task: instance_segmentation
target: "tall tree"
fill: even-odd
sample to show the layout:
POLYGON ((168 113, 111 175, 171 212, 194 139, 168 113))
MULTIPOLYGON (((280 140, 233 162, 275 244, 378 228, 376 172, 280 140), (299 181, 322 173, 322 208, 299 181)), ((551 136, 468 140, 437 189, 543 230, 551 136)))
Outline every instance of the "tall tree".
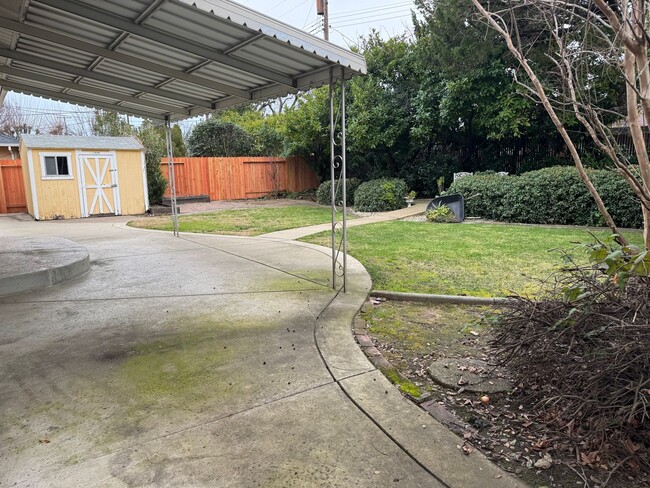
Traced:
POLYGON ((127 120, 123 118, 116 112, 100 110, 95 110, 94 119, 92 125, 93 135, 110 136, 128 136, 133 134, 133 127, 129 124, 127 120))
POLYGON ((190 156, 250 156, 254 154, 254 143, 253 138, 240 127, 234 124, 228 122, 224 122, 215 117, 213 117, 196 125, 193 129, 188 139, 188 148, 190 156))
POLYGON ((151 121, 145 120, 137 130, 136 135, 145 149, 145 159, 147 176, 148 192, 150 204, 157 204, 161 202, 168 183, 162 174, 160 167, 162 159, 166 156, 166 144, 163 127, 154 125, 151 121))
POLYGON ((612 164, 630 186, 640 200, 644 219, 644 237, 646 249, 650 249, 650 162, 643 130, 642 114, 645 120, 650 120, 650 65, 648 59, 648 18, 650 3, 644 0, 596 0, 592 2, 537 0, 498 2, 490 10, 478 0, 472 0, 477 11, 503 39, 525 73, 529 83, 529 89, 540 101, 569 149, 572 158, 606 222, 621 244, 625 243, 598 192, 584 170, 582 155, 571 134, 566 129, 559 115, 560 108, 569 107, 603 153, 609 157, 612 164), (518 36, 518 24, 523 9, 528 12, 527 19, 533 14, 536 21, 553 43, 553 49, 547 53, 555 68, 549 73, 543 72, 528 58, 525 45, 518 36), (630 158, 619 145, 611 126, 612 115, 618 109, 634 142, 634 158, 630 158), (612 85, 602 81, 612 77, 617 78, 625 96, 625 104, 617 108, 615 92, 602 88, 612 85))
MULTIPOLYGON (((548 142, 545 132, 550 125, 543 116, 543 112, 535 101, 521 96, 522 90, 511 75, 518 63, 501 43, 491 42, 485 26, 476 17, 470 0, 416 0, 420 15, 415 21, 417 41, 416 48, 421 75, 420 91, 416 103, 416 123, 412 130, 423 151, 431 153, 431 159, 435 160, 444 150, 456 155, 458 168, 467 171, 486 169, 514 171, 537 168, 539 156, 522 153, 523 160, 516 162, 506 156, 516 152, 515 148, 546 146, 548 142)), ((537 59, 543 59, 543 51, 539 49, 527 53, 537 59)), ((537 34, 525 25, 521 34, 533 37, 537 34)))

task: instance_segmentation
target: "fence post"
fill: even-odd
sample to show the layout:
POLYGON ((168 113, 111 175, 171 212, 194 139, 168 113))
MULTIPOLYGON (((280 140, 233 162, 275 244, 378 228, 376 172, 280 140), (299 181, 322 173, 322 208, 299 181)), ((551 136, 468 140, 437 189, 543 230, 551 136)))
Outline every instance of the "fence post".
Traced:
POLYGON ((0 163, 0 213, 4 214, 8 212, 8 210, 6 198, 6 194, 4 184, 3 166, 0 163))

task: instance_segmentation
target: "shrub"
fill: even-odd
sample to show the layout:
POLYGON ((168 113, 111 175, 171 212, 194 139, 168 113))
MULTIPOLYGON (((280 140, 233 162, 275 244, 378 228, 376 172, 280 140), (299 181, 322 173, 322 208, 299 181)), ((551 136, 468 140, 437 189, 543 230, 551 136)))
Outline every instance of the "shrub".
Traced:
POLYGON ((510 190, 505 196, 503 202, 503 220, 514 222, 544 224, 564 224, 587 225, 593 222, 593 211, 598 211, 587 189, 578 174, 577 169, 570 167, 552 167, 526 173, 514 178, 510 190))
POLYGON ((465 199, 465 214, 492 220, 503 220, 504 209, 503 208, 503 199, 511 190, 513 178, 511 177, 499 175, 493 172, 486 172, 482 173, 476 173, 472 176, 465 176, 452 183, 448 190, 449 194, 458 193, 463 195, 465 199))
POLYGON ((650 446, 642 440, 650 433, 650 407, 647 401, 650 392, 647 373, 650 362, 650 280, 648 276, 649 255, 631 247, 610 246, 599 243, 590 247, 592 263, 587 266, 568 266, 556 276, 556 281, 540 300, 534 301, 520 297, 506 301, 500 309, 491 345, 497 362, 506 365, 513 375, 517 395, 535 405, 537 418, 564 432, 573 446, 589 446, 589 451, 598 452, 602 460, 597 464, 612 465, 629 461, 646 472, 650 472, 650 446), (648 264, 639 267, 639 258, 648 264))
MULTIPOLYGON (((489 219, 511 222, 543 224, 588 225, 604 225, 594 201, 579 176, 576 168, 556 166, 526 173, 519 176, 501 176, 491 173, 479 173, 459 179, 451 185, 449 192, 463 194, 466 200, 466 211, 468 215, 489 219)), ((615 221, 621 227, 640 227, 642 223, 642 215, 638 200, 624 180, 615 172, 608 170, 597 170, 589 169, 589 174, 615 221)))
POLYGON ((431 222, 445 222, 449 223, 458 221, 458 219, 454 212, 448 207, 445 205, 441 205, 429 211, 426 214, 426 219, 431 222))
MULTIPOLYGON (((317 202, 322 205, 331 205, 331 180, 327 180, 320 185, 316 193, 317 202)), ((346 194, 348 206, 354 206, 354 195, 361 182, 358 178, 348 178, 346 182, 346 194)), ((336 199, 337 204, 342 203, 342 186, 339 185, 337 190, 336 199)))
POLYGON ((228 122, 224 122, 215 117, 202 122, 198 123, 193 129, 188 139, 188 148, 190 156, 206 156, 221 157, 248 156, 253 155, 255 151, 253 138, 240 127, 234 124, 228 122))
POLYGON ((363 183, 359 186, 355 193, 355 208, 359 211, 372 212, 396 210, 406 206, 404 198, 408 190, 406 183, 400 179, 378 179, 363 183))

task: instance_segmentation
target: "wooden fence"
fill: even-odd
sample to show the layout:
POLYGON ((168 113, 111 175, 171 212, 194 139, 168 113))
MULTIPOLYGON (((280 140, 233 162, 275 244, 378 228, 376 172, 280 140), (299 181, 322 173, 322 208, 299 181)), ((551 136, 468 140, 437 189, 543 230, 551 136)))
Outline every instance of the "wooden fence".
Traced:
POLYGON ((26 200, 21 162, 20 160, 0 160, 0 213, 15 213, 27 211, 26 200))
MULTIPOLYGON (((208 195, 211 200, 227 200, 255 198, 279 191, 298 192, 316 188, 319 183, 316 174, 301 158, 235 157, 230 158, 220 157, 195 157, 193 158, 174 158, 174 165, 177 197, 187 196, 208 195)), ((161 162, 162 173, 168 180, 168 165, 166 159, 161 162)), ((169 198, 169 187, 165 195, 169 198)))

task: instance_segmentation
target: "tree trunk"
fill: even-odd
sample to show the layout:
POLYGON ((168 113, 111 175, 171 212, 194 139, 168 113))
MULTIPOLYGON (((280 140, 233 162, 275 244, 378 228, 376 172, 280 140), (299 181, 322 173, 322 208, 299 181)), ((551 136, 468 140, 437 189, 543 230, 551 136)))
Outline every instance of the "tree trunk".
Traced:
POLYGON ((616 237, 616 241, 621 245, 627 245, 625 238, 620 234, 616 225, 585 169, 574 143, 557 115, 548 98, 543 86, 523 54, 514 44, 511 35, 499 25, 488 11, 480 4, 479 0, 471 0, 477 9, 488 22, 504 39, 510 51, 525 71, 530 79, 537 94, 550 117, 568 148, 572 158, 580 176, 595 202, 608 227, 616 237))
POLYGON ((650 251, 650 211, 646 207, 642 205, 643 216, 644 220, 644 224, 643 235, 645 248, 650 251))

